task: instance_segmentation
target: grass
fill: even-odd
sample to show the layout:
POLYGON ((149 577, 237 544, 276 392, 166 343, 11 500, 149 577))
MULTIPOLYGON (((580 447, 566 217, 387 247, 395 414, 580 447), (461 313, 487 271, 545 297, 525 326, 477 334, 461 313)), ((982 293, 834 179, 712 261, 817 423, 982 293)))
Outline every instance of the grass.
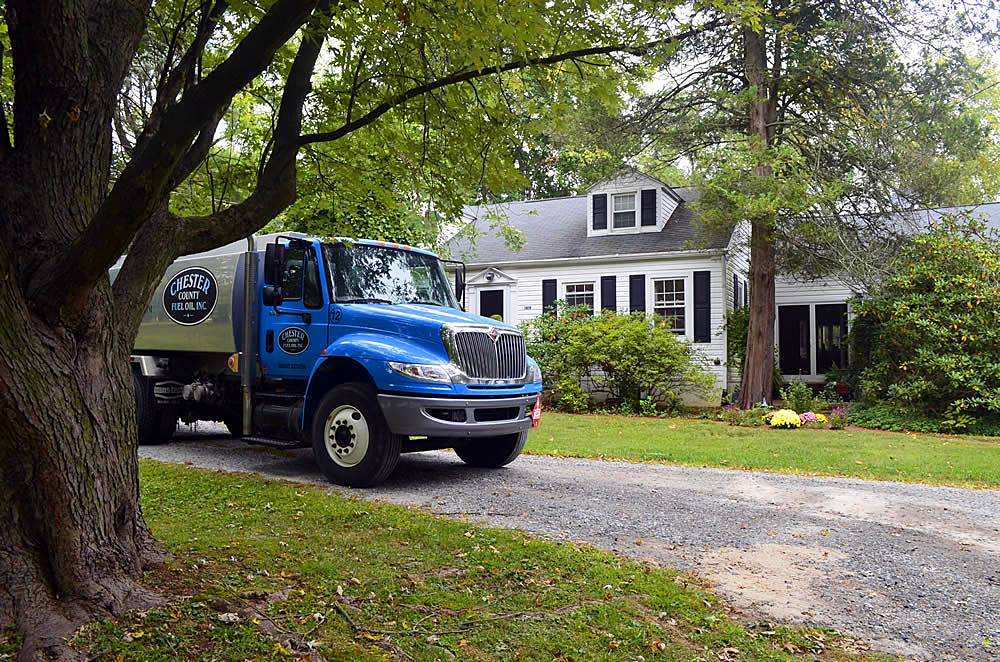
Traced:
POLYGON ((319 488, 142 461, 141 476, 144 512, 155 533, 174 555, 164 568, 149 574, 147 582, 169 597, 166 605, 122 619, 97 622, 84 628, 73 644, 102 660, 281 660, 305 656, 310 647, 328 660, 788 660, 874 660, 856 644, 822 628, 794 628, 737 622, 719 600, 686 575, 577 545, 548 542, 513 531, 480 528, 431 516, 419 510, 343 498, 319 488))
POLYGON ((657 462, 685 465, 751 469, 780 472, 817 474, 983 488, 1000 488, 1000 440, 975 437, 896 433, 856 429, 840 431, 807 429, 794 430, 736 427, 714 421, 548 413, 543 416, 540 428, 530 434, 526 452, 550 455, 657 462))

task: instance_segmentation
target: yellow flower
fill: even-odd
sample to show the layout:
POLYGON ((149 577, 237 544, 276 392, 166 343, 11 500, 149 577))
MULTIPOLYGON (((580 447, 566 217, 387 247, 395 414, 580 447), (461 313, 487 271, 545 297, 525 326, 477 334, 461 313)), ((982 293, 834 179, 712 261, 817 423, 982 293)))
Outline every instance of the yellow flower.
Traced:
POLYGON ((801 422, 797 413, 788 409, 783 409, 773 413, 770 420, 770 425, 776 428, 789 429, 801 427, 801 422))
POLYGON ((817 412, 816 417, 818 423, 825 424, 829 422, 829 420, 827 416, 823 414, 818 413, 817 412))

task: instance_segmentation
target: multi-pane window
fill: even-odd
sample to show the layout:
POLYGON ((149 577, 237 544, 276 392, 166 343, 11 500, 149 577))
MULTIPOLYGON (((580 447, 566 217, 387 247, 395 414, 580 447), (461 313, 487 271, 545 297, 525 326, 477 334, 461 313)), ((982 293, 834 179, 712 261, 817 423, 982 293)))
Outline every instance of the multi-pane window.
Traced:
POLYGON ((595 293, 594 283, 573 283, 565 285, 565 299, 567 306, 586 306, 593 314, 595 307, 595 293))
POLYGON ((685 332, 685 279, 658 279, 653 281, 653 307, 654 313, 664 318, 674 332, 682 334, 685 332))
POLYGON ((612 198, 613 206, 613 228, 633 228, 636 224, 636 196, 634 192, 613 194, 612 198))

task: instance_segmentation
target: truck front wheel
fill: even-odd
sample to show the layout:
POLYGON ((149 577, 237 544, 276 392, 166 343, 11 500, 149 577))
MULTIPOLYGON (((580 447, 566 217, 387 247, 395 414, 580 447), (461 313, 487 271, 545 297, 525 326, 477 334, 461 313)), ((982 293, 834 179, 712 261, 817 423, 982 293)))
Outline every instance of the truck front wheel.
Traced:
POLYGON ((474 467, 491 468, 497 468, 505 466, 510 463, 520 455, 525 445, 528 436, 528 432, 521 432, 495 437, 478 438, 455 447, 454 451, 466 464, 474 467))
POLYGON ((312 443, 317 464, 331 482, 352 487, 370 487, 386 479, 394 469, 401 453, 403 436, 392 434, 384 419, 373 389, 367 384, 353 383, 334 387, 319 403, 312 420, 312 443))

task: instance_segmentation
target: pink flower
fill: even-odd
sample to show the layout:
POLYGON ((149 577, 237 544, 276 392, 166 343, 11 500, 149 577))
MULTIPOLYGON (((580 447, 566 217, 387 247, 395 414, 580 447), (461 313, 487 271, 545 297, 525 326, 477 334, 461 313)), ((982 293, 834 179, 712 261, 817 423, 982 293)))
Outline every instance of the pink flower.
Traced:
POLYGON ((805 412, 799 415, 799 418, 802 423, 808 423, 806 422, 814 423, 818 421, 815 413, 808 411, 810 412, 805 412))

